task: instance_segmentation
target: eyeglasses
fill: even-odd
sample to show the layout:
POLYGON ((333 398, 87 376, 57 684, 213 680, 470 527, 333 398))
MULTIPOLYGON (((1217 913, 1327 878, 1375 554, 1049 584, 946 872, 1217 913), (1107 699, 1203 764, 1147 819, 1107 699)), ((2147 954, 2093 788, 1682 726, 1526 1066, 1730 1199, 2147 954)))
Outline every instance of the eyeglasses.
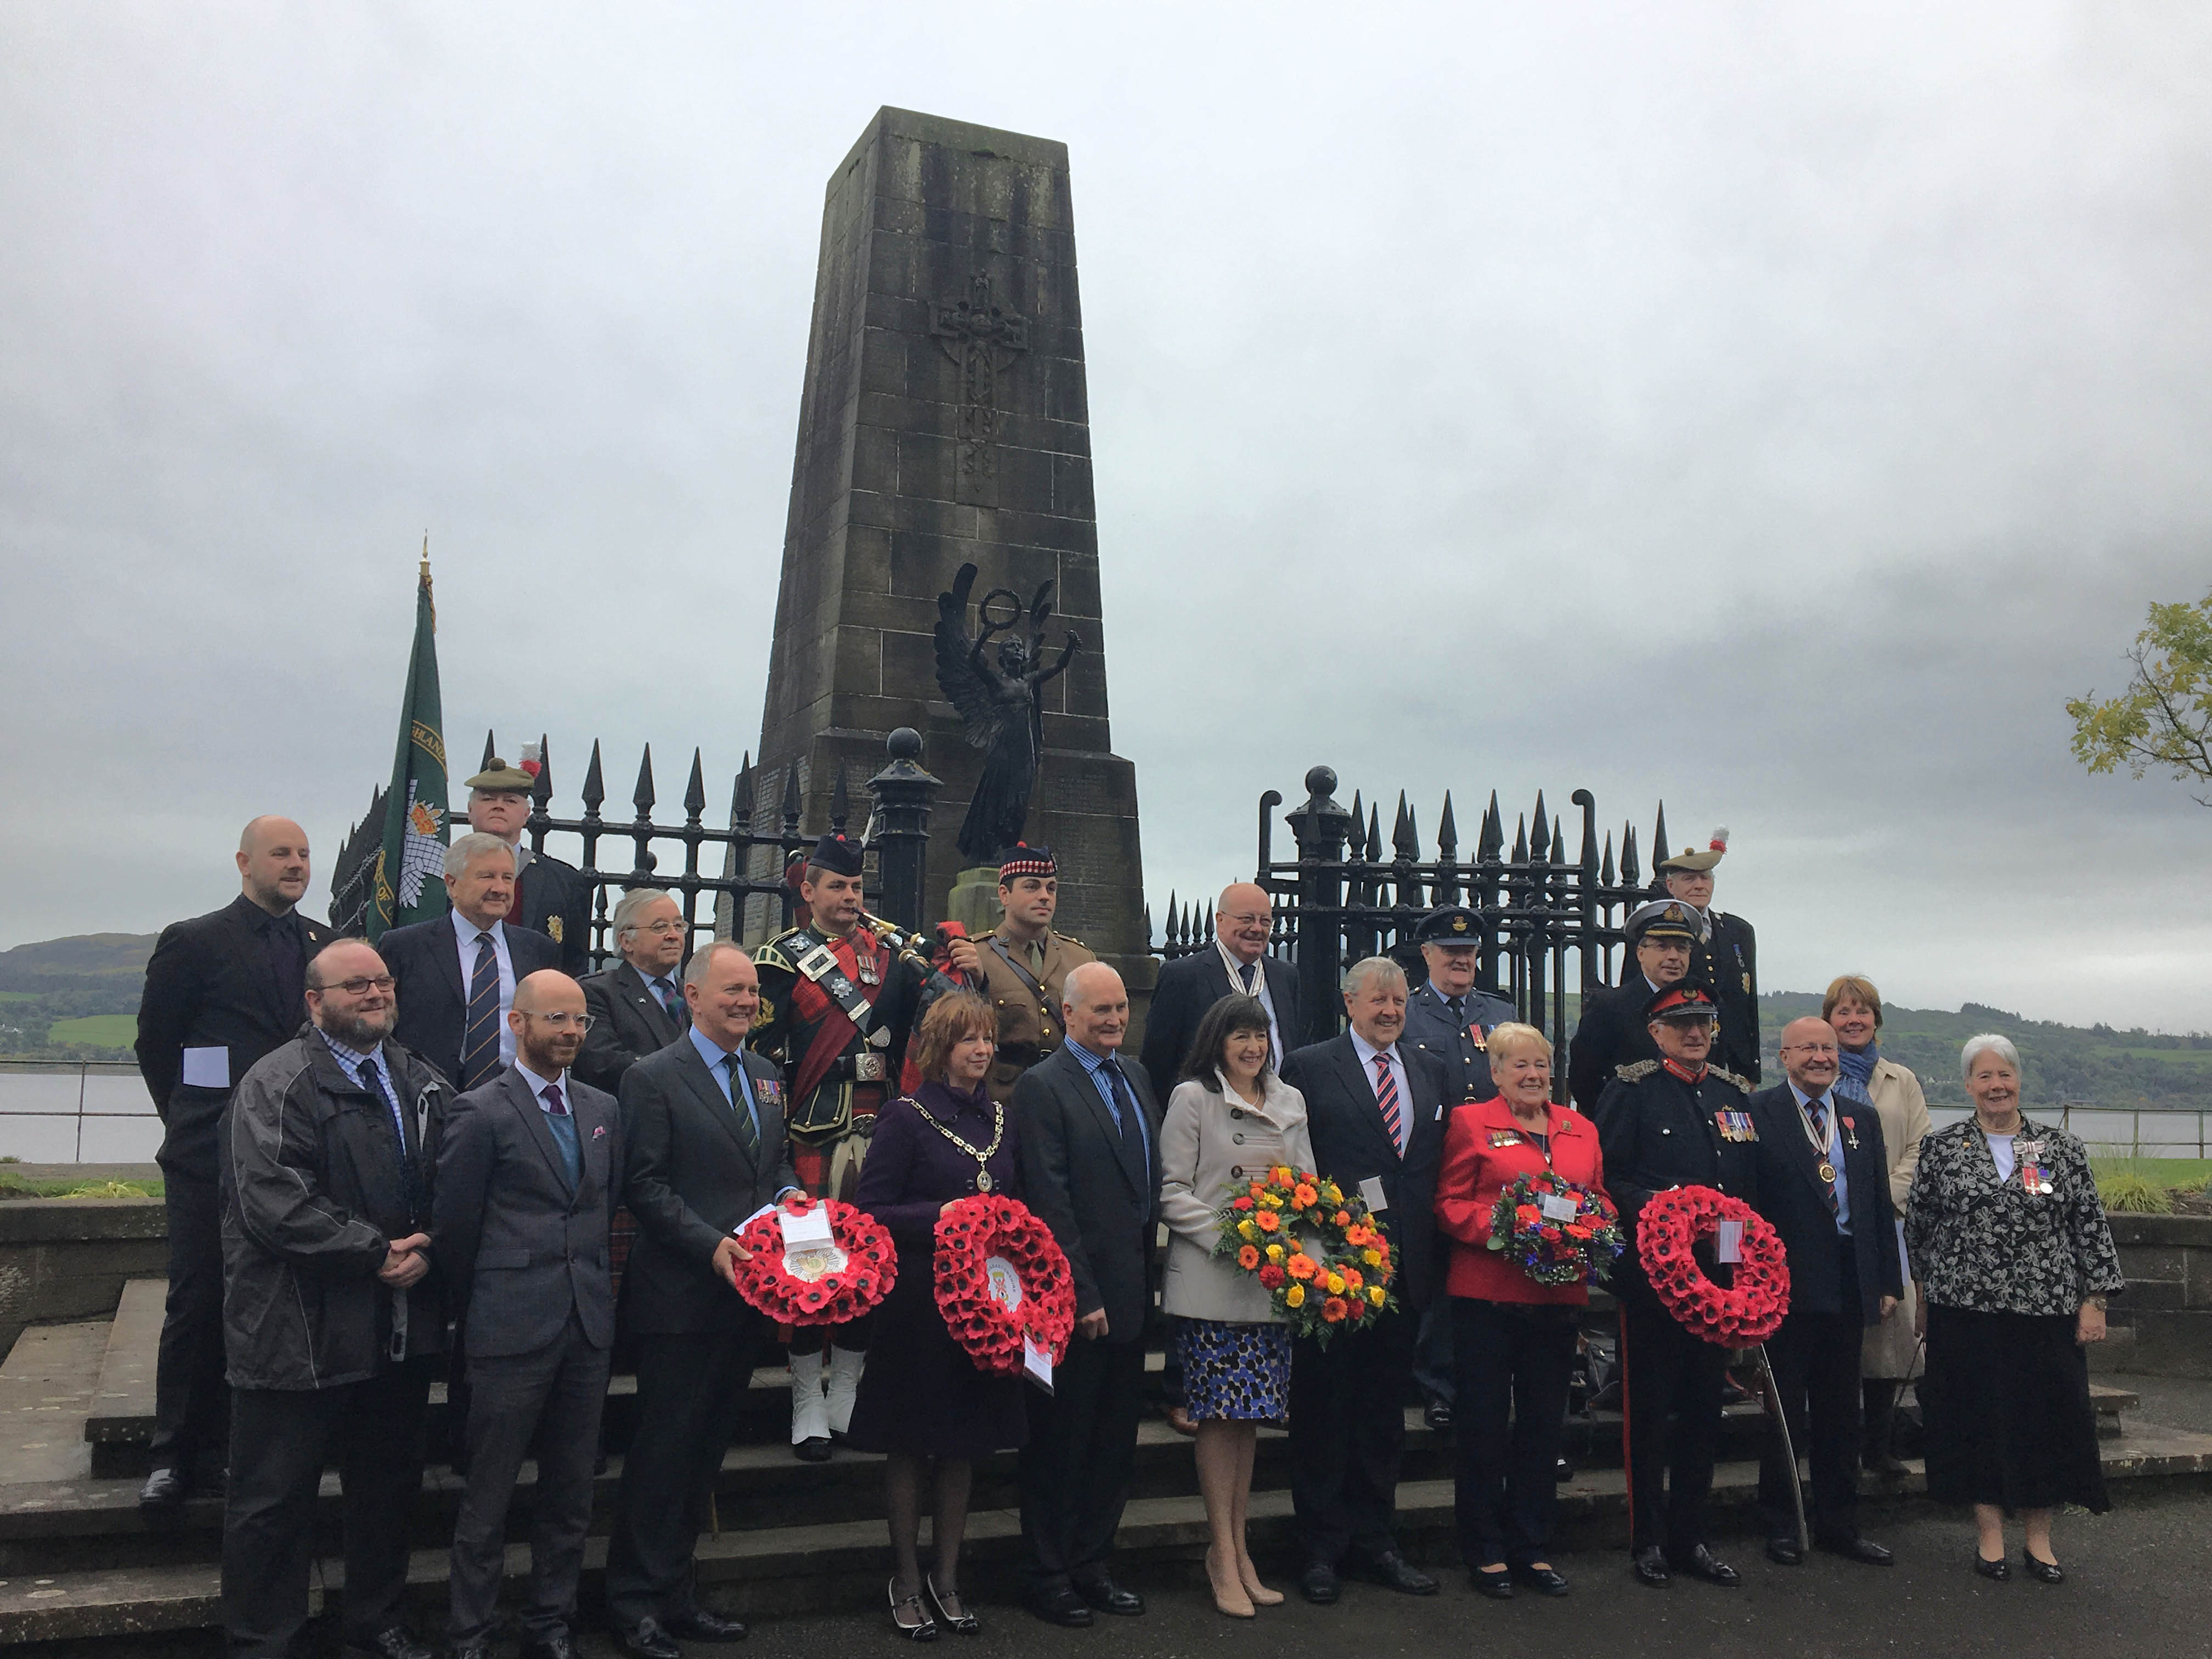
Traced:
POLYGON ((660 937, 665 937, 684 933, 687 925, 679 918, 665 920, 646 924, 631 924, 628 931, 649 933, 660 937))
POLYGON ((392 991, 396 982, 393 976, 386 975, 379 976, 359 976, 308 988, 326 994, 333 990, 341 991, 350 996, 360 996, 373 989, 380 993, 392 991))
POLYGON ((574 1014, 565 1012, 542 1013, 524 1010, 514 1010, 527 1018, 541 1020, 556 1032, 572 1029, 586 1033, 594 1023, 593 1017, 587 1014, 574 1014))

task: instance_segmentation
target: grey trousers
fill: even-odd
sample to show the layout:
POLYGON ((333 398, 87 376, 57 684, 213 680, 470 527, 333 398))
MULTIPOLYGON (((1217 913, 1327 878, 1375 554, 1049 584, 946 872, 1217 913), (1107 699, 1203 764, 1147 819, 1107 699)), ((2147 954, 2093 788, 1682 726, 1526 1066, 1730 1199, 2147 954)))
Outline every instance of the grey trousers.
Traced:
POLYGON ((526 1640, 539 1640, 575 1629, 577 1591, 592 1510, 593 1475, 611 1351, 591 1345, 573 1310, 559 1337, 530 1354, 469 1358, 468 1475, 451 1551, 449 1637, 456 1645, 485 1639, 494 1622, 503 1565, 507 1512, 521 1464, 535 1451, 538 1473, 530 1531, 532 1571, 520 1623, 526 1640))

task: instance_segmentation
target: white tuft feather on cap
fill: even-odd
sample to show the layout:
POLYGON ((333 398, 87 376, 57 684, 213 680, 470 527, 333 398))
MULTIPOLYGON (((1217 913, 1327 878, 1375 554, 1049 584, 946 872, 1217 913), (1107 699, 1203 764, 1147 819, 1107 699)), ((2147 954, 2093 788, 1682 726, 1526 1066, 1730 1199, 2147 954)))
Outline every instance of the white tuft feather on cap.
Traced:
POLYGON ((1724 826, 1715 829, 1709 844, 1709 850, 1717 853, 1724 853, 1728 847, 1729 830, 1724 826))

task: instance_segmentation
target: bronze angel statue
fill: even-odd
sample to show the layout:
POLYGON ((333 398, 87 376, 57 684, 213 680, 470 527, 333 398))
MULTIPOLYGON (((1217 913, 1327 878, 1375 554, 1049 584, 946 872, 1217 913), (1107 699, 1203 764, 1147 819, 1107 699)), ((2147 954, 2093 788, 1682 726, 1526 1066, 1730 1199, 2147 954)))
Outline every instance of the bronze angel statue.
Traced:
POLYGON ((1029 639, 1018 631, 1024 614, 1018 594, 1003 587, 988 592, 975 610, 980 632, 970 639, 966 616, 978 568, 970 562, 961 566, 951 590, 939 594, 934 634, 937 682, 962 718, 966 741, 986 753, 981 772, 957 842, 970 866, 997 865, 1006 850, 1022 840, 1028 809, 1041 767, 1042 686, 1063 672, 1083 641, 1070 629, 1056 659, 1048 664, 1044 631, 1052 610, 1053 581, 1042 583, 1027 608, 1029 639), (1002 599, 1009 607, 995 618, 991 607, 1002 599))

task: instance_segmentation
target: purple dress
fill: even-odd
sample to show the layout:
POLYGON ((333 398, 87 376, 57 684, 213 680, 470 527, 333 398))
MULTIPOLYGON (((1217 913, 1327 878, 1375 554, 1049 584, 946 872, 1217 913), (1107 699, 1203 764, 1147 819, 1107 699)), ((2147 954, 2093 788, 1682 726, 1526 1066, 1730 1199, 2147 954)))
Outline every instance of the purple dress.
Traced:
MULTIPOLYGON (((985 1092, 965 1095, 930 1081, 913 1097, 888 1103, 878 1113, 854 1201, 889 1230, 898 1249, 898 1273, 892 1291, 874 1313, 868 1356, 848 1429, 848 1441, 858 1449, 972 1459, 1021 1445, 1027 1436, 1022 1379, 980 1372, 945 1328, 934 1296, 934 1228, 944 1203, 975 1194, 979 1164, 925 1119, 925 1114, 980 1151, 989 1145, 994 1133, 994 1105, 985 1092)), ((1003 1135, 988 1163, 995 1194, 1018 1198, 1018 1133, 1012 1108, 1007 1107, 1003 1135)))

